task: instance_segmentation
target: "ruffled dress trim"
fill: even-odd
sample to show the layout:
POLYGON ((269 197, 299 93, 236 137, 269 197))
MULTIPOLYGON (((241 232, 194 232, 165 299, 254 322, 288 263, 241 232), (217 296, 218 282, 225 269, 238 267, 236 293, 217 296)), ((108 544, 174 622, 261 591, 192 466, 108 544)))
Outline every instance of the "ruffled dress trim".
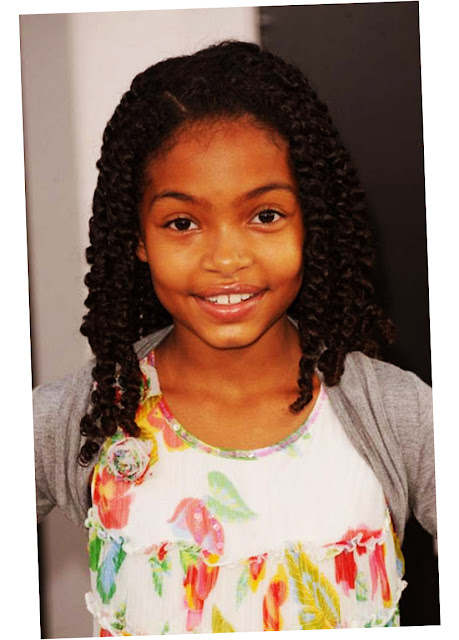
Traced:
MULTIPOLYGON (((375 609, 364 616, 355 615, 337 624, 335 628, 352 628, 394 626, 399 626, 399 602, 401 595, 407 584, 402 578, 404 567, 388 509, 386 513, 383 529, 371 533, 375 535, 365 535, 361 530, 347 540, 320 546, 310 541, 298 542, 286 542, 283 548, 270 549, 246 559, 228 562, 223 559, 209 559, 205 552, 200 554, 201 561, 214 571, 218 568, 234 569, 239 566, 241 571, 248 562, 264 564, 268 559, 275 564, 281 563, 288 556, 306 555, 308 563, 312 562, 321 576, 321 563, 332 560, 336 563, 340 556, 344 559, 352 554, 367 555, 393 540, 397 559, 398 577, 392 583, 391 606, 381 606, 380 602, 375 603, 375 609)), ((115 543, 126 556, 164 557, 172 552, 192 552, 196 550, 192 544, 188 545, 183 541, 168 541, 148 546, 132 545, 129 540, 113 531, 107 530, 97 521, 91 508, 85 525, 102 541, 115 543)), ((114 636, 139 635, 148 635, 152 633, 141 628, 135 628, 126 624, 124 606, 102 605, 96 592, 88 592, 85 596, 87 607, 99 625, 114 636)), ((165 628, 160 633, 168 633, 169 629, 165 628)), ((290 576, 294 580, 294 572, 290 576)))
MULTIPOLYGON (((263 557, 267 555, 279 559, 284 556, 285 548, 294 548, 299 544, 310 558, 317 563, 327 559, 334 558, 343 552, 352 553, 356 551, 361 554, 363 550, 370 552, 374 551, 376 546, 384 544, 389 538, 394 536, 390 514, 387 509, 385 518, 384 527, 380 530, 376 531, 374 535, 367 537, 360 531, 350 539, 328 544, 321 546, 311 541, 285 541, 283 548, 268 548, 250 557, 263 557)), ((93 507, 88 510, 88 516, 85 522, 85 527, 92 530, 95 535, 101 540, 114 542, 122 548, 124 553, 129 556, 149 556, 156 553, 161 549, 167 552, 177 549, 183 550, 187 548, 183 541, 163 541, 158 544, 144 545, 138 545, 131 543, 127 537, 119 534, 115 531, 104 528, 97 519, 96 509, 93 507)), ((210 566, 222 566, 234 567, 247 561, 245 558, 236 561, 222 559, 210 561, 203 554, 202 561, 210 566)), ((194 548, 194 544, 190 544, 189 549, 194 548)))

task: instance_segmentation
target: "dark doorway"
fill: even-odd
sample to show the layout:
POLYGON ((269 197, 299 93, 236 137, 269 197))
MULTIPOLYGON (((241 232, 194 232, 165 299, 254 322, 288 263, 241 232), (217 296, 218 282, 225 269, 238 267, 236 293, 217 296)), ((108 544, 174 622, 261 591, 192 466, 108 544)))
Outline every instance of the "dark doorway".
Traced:
MULTIPOLYGON (((263 45, 301 68, 320 97, 326 102, 343 141, 357 165, 368 199, 378 249, 377 292, 379 301, 398 328, 398 343, 384 354, 385 358, 400 367, 413 371, 426 382, 431 384, 429 314, 423 153, 418 2, 268 7, 260 8, 261 40, 263 45)), ((438 567, 430 536, 412 519, 407 526, 403 548, 408 585, 401 603, 401 621, 404 626, 439 624, 438 567)))

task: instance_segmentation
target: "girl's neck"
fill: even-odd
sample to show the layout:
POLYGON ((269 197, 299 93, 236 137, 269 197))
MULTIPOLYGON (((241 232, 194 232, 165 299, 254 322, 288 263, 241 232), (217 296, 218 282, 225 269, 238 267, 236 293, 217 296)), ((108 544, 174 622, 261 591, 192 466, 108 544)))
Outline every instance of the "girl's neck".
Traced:
POLYGON ((182 327, 176 327, 156 349, 156 360, 159 374, 163 388, 175 383, 179 377, 181 383, 188 386, 207 386, 225 388, 232 392, 246 392, 253 387, 260 389, 260 381, 268 388, 282 381, 291 380, 296 383, 299 361, 301 354, 296 328, 286 316, 280 320, 255 342, 245 347, 234 349, 216 349, 206 344, 193 334, 182 327))

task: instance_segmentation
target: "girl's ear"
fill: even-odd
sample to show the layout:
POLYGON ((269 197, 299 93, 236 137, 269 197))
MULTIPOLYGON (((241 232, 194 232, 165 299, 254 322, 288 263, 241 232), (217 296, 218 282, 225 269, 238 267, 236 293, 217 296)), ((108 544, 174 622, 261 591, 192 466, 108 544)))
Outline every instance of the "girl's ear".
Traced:
POLYGON ((139 237, 139 242, 136 250, 136 254, 140 261, 144 262, 148 262, 147 254, 143 240, 139 237))

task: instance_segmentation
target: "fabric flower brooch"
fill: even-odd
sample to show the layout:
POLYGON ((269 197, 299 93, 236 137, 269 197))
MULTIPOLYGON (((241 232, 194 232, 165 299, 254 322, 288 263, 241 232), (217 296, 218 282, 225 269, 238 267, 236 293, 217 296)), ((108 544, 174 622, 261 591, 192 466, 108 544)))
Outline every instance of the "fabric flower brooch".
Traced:
POLYGON ((149 467, 157 461, 157 454, 155 444, 152 440, 141 440, 137 438, 127 437, 114 443, 108 448, 106 456, 109 470, 116 478, 137 484, 142 481, 149 467))

